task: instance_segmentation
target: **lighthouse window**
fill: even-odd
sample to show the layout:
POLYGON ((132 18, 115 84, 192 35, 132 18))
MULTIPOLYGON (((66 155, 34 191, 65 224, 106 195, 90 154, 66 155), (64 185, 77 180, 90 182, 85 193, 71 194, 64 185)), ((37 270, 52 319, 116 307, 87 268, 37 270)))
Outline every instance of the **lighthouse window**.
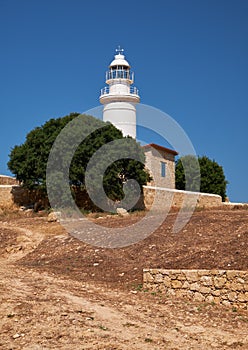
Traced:
POLYGON ((161 162, 161 177, 166 177, 166 163, 165 162, 161 162))
POLYGON ((111 79, 130 79, 130 72, 128 67, 122 66, 115 66, 111 67, 109 72, 108 73, 108 78, 111 79))

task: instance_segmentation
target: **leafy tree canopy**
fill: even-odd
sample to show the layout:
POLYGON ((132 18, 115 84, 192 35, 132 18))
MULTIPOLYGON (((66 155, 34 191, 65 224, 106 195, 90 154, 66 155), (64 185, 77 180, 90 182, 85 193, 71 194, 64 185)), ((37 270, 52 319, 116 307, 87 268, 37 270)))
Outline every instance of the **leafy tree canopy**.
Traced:
POLYGON ((190 155, 180 158, 176 163, 176 170, 175 174, 176 178, 176 188, 180 190, 198 191, 206 193, 219 194, 224 201, 226 197, 226 187, 228 183, 225 178, 224 172, 222 167, 216 161, 212 160, 205 156, 199 157, 198 158, 190 155), (200 183, 199 180, 199 172, 198 170, 200 166, 200 183), (200 188, 197 189, 197 184, 201 183, 200 184, 200 188), (187 173, 187 177, 185 177, 185 173, 187 173), (187 189, 185 187, 187 182, 187 189))
POLYGON ((123 186, 129 179, 133 179, 137 181, 141 188, 150 180, 149 175, 145 170, 144 166, 145 156, 141 147, 134 139, 128 137, 124 138, 122 132, 109 123, 105 123, 91 116, 85 115, 81 115, 78 119, 79 113, 73 113, 61 118, 51 119, 42 126, 36 128, 27 134, 25 142, 21 145, 15 146, 11 151, 8 166, 10 170, 24 186, 30 189, 38 188, 46 191, 46 169, 51 149, 57 137, 64 128, 74 128, 69 134, 73 133, 73 138, 68 136, 59 137, 55 147, 58 147, 56 154, 54 178, 59 179, 62 175, 63 171, 69 164, 69 177, 70 185, 85 188, 85 173, 88 164, 95 152, 105 145, 115 140, 124 140, 128 141, 125 146, 116 146, 109 152, 99 159, 90 170, 90 182, 96 191, 99 184, 99 169, 102 170, 101 164, 106 157, 110 155, 110 159, 117 159, 104 170, 104 175, 101 180, 105 191, 108 197, 113 200, 120 200, 124 197, 123 186), (125 147, 125 154, 130 154, 130 157, 123 157, 123 159, 119 156, 123 150, 121 147, 125 147), (84 140, 75 147, 75 139, 84 140), (77 124, 71 125, 71 120, 78 120, 77 124), (134 152, 136 156, 135 159, 131 159, 134 152), (112 154, 116 152, 116 157, 112 154))

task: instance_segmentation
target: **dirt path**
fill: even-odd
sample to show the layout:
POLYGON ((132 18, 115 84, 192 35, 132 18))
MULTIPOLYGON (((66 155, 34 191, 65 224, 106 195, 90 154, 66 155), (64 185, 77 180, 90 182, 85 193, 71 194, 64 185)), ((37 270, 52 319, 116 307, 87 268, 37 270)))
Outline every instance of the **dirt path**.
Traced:
POLYGON ((160 294, 151 294, 141 290, 123 290, 94 282, 85 282, 58 275, 48 271, 38 270, 29 266, 25 267, 17 264, 20 259, 36 249, 43 240, 56 237, 62 239, 66 239, 66 233, 57 227, 47 227, 43 220, 0 223, 0 230, 8 239, 3 245, 0 261, 0 349, 6 350, 15 349, 34 350, 67 349, 102 349, 111 350, 118 349, 123 350, 154 349, 190 349, 195 350, 204 349, 248 349, 248 316, 247 311, 228 309, 220 306, 171 300, 160 294))

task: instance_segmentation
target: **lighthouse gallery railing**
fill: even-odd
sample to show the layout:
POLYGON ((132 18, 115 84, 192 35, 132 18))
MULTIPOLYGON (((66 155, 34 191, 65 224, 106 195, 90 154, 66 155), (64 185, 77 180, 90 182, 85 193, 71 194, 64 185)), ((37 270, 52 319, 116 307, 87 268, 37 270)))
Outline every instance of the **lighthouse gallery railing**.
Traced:
MULTIPOLYGON (((139 92, 137 88, 133 86, 130 86, 129 94, 136 95, 138 95, 139 92)), ((105 95, 109 94, 109 86, 107 86, 101 89, 101 95, 105 95)))

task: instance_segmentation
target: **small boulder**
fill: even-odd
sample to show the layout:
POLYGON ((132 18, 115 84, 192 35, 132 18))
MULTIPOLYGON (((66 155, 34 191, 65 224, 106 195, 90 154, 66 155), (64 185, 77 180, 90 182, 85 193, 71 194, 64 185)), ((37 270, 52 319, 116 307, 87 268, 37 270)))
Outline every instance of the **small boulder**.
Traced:
POLYGON ((17 338, 21 337, 21 335, 17 333, 13 335, 13 339, 17 339, 17 338))
POLYGON ((118 215, 123 217, 128 216, 129 216, 129 214, 126 209, 122 208, 117 208, 116 211, 118 215))
POLYGON ((61 212, 53 212, 49 213, 48 217, 47 221, 48 219, 48 222, 54 222, 58 221, 61 216, 61 212))

